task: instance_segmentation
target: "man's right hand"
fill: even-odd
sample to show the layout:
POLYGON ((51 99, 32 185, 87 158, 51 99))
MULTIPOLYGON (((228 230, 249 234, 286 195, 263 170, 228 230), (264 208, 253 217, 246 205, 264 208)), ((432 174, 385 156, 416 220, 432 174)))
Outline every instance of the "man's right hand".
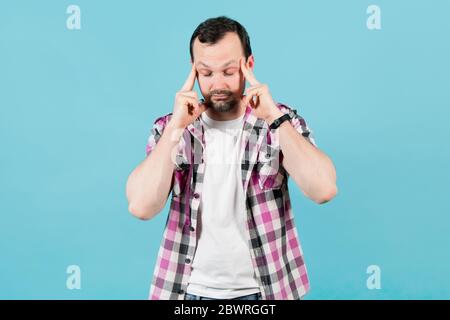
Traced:
POLYGON ((180 129, 184 129, 196 119, 200 116, 200 114, 206 110, 206 105, 202 102, 198 102, 198 97, 196 91, 193 90, 197 73, 195 66, 193 62, 191 71, 188 77, 180 91, 176 93, 173 114, 171 120, 171 124, 175 127, 180 129))

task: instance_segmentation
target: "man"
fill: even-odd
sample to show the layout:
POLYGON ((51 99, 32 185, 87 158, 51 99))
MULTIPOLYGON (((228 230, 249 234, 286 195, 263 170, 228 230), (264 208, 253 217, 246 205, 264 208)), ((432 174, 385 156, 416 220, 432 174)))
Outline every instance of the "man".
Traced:
POLYGON ((294 109, 273 101, 267 86, 258 82, 253 73, 254 61, 247 32, 241 24, 226 17, 210 18, 200 24, 192 35, 190 46, 192 69, 184 85, 176 95, 173 112, 159 118, 155 121, 146 149, 147 157, 131 174, 127 183, 127 195, 130 213, 141 219, 150 219, 163 209, 171 191, 172 195, 170 208, 150 290, 150 299, 301 299, 310 289, 302 252, 294 222, 288 190, 288 179, 290 175, 306 196, 320 204, 331 200, 337 193, 335 169, 331 160, 317 148, 312 134, 305 121, 294 109), (199 100, 194 87, 196 78, 203 98, 199 100), (251 85, 245 90, 246 81, 251 85))

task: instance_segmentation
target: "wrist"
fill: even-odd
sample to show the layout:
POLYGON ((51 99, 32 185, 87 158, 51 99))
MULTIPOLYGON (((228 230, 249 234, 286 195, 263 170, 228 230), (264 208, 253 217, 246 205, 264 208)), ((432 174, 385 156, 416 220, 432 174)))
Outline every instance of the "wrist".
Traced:
POLYGON ((183 133, 185 128, 181 125, 177 124, 177 123, 170 120, 167 124, 165 130, 163 131, 167 132, 170 137, 171 141, 179 141, 179 140, 183 133))
POLYGON ((184 130, 185 128, 185 127, 177 122, 172 118, 173 119, 170 119, 166 126, 166 127, 171 129, 172 130, 184 130))
POLYGON ((280 110, 277 107, 277 109, 270 113, 269 116, 267 116, 265 120, 268 125, 270 126, 273 122, 276 119, 284 115, 284 113, 280 110))

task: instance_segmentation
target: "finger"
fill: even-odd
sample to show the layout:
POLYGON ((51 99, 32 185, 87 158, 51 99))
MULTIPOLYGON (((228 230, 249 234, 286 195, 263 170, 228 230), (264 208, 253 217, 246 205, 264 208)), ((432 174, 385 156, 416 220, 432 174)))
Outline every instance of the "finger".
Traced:
POLYGON ((251 86, 259 85, 259 83, 256 79, 252 71, 245 66, 245 63, 243 58, 241 58, 241 69, 244 75, 245 79, 249 82, 251 86))
POLYGON ((192 63, 192 66, 191 71, 187 79, 181 89, 181 91, 192 91, 193 88, 195 83, 196 73, 195 63, 192 63))
POLYGON ((196 99, 188 98, 184 101, 184 105, 187 109, 189 115, 193 115, 194 110, 198 108, 198 103, 196 99))
POLYGON ((253 101, 253 97, 255 97, 258 99, 261 94, 262 96, 262 92, 261 87, 251 87, 246 90, 246 94, 243 98, 244 100, 244 104, 247 105, 252 99, 253 101))
POLYGON ((260 103, 260 99, 259 96, 245 96, 244 106, 245 105, 246 106, 250 105, 252 108, 256 108, 258 107, 260 103))
POLYGON ((263 90, 263 85, 257 85, 255 86, 249 87, 245 90, 245 94, 249 94, 250 92, 254 93, 255 92, 259 94, 260 95, 262 94, 263 90))
POLYGON ((207 106, 202 100, 199 104, 198 102, 198 114, 200 114, 204 112, 205 110, 206 112, 207 106))
POLYGON ((257 97, 254 99, 253 100, 253 96, 251 100, 250 98, 249 104, 250 104, 252 108, 257 108, 259 104, 259 97, 257 97))
POLYGON ((185 105, 191 104, 190 105, 196 106, 198 105, 198 101, 195 99, 194 98, 185 96, 185 99, 183 103, 185 105))
POLYGON ((181 91, 177 93, 179 97, 184 97, 197 99, 197 93, 194 91, 181 91))

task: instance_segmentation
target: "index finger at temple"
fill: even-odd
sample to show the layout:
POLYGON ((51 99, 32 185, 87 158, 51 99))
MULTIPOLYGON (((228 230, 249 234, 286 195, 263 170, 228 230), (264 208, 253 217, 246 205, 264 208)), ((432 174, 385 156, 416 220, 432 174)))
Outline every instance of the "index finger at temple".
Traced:
POLYGON ((259 84, 251 70, 248 69, 245 65, 244 59, 241 59, 241 68, 245 78, 247 79, 251 86, 254 86, 259 84))
POLYGON ((192 91, 193 88, 195 83, 196 74, 196 70, 195 63, 193 63, 192 66, 191 71, 182 88, 181 87, 181 91, 192 91))

